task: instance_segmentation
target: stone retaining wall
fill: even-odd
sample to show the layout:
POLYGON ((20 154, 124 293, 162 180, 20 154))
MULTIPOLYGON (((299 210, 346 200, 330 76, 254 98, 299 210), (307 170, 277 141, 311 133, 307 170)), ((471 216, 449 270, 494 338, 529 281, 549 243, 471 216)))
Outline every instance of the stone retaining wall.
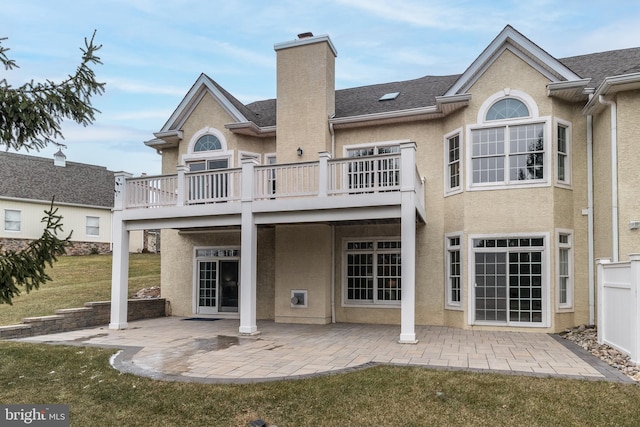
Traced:
MULTIPOLYGON (((88 242, 72 241, 72 245, 66 249, 66 255, 78 255, 101 254, 106 254, 111 253, 111 247, 110 243, 96 242, 88 242)), ((30 239, 22 239, 0 238, 0 244, 2 247, 2 251, 19 251, 24 249, 33 241, 30 239)))
MULTIPOLYGON (((6 326, 0 326, 0 339, 20 338, 72 330, 110 324, 110 301, 84 303, 85 307, 80 308, 62 309, 57 310, 55 315, 25 318, 22 324, 6 326)), ((167 301, 163 297, 153 299, 134 299, 128 300, 128 321, 162 317, 166 316, 167 311, 166 307, 167 301)))

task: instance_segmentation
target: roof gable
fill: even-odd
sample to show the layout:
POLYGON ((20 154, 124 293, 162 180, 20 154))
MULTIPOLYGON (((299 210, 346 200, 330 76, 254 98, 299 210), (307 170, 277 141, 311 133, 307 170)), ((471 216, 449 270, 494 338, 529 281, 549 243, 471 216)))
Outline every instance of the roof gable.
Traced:
POLYGON ((180 130, 188 118, 207 92, 214 98, 214 99, 231 117, 236 122, 246 122, 255 119, 252 112, 219 85, 212 79, 203 73, 199 77, 168 120, 159 133, 165 133, 180 130))
POLYGON ((508 24, 501 32, 476 59, 449 89, 445 95, 450 96, 465 93, 496 60, 504 51, 508 50, 537 70, 552 82, 581 80, 579 76, 561 62, 549 54, 508 24))

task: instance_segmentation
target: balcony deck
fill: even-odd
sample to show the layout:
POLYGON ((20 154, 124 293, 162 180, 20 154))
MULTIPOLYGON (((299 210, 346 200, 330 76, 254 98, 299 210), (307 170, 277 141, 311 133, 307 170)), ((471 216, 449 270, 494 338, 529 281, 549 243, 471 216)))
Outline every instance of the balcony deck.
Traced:
POLYGON ((321 154, 319 161, 269 165, 258 165, 246 159, 241 168, 222 169, 200 172, 188 172, 185 167, 178 167, 178 174, 132 178, 117 177, 116 210, 121 210, 123 220, 138 224, 137 229, 149 226, 148 222, 173 222, 172 228, 206 226, 215 217, 216 225, 239 225, 243 203, 250 203, 256 224, 401 218, 402 191, 412 192, 418 220, 425 221, 424 181, 415 165, 415 149, 413 151, 357 158, 329 159, 328 154, 321 154))

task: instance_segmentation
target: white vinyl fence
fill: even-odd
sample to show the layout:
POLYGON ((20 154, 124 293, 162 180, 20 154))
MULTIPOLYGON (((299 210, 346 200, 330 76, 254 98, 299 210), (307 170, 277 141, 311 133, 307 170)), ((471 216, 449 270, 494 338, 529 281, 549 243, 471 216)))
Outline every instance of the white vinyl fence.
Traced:
POLYGON ((630 261, 613 263, 608 260, 599 260, 597 269, 598 285, 598 341, 608 345, 628 355, 633 363, 640 364, 640 254, 631 254, 630 261))

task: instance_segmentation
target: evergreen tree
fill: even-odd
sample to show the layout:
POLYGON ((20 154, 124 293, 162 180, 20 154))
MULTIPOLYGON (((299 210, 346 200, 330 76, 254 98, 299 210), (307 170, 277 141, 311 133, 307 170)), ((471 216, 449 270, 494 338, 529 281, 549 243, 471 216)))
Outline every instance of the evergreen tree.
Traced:
MULTIPOLYGON (((70 119, 85 126, 91 124, 99 111, 92 106, 91 97, 104 93, 105 83, 98 82, 91 67, 102 62, 96 53, 102 46, 94 44, 95 31, 90 40, 85 38, 85 47, 81 48, 82 59, 74 74, 70 74, 65 80, 56 83, 50 80, 40 83, 29 82, 17 87, 10 85, 5 78, 0 80, 0 148, 18 150, 23 148, 27 150, 39 150, 51 143, 55 143, 54 139, 63 138, 60 125, 64 119, 70 119)), ((47 265, 51 266, 58 256, 64 254, 70 243, 71 234, 63 238, 57 237, 62 231, 62 218, 57 212, 52 200, 51 207, 44 211, 45 215, 42 221, 45 225, 42 236, 20 251, 3 251, 0 246, 0 304, 4 303, 11 304, 14 297, 20 294, 20 288, 24 287, 27 292, 37 288, 51 278, 44 272, 47 265)), ((0 38, 0 61, 6 70, 17 68, 17 64, 6 55, 8 49, 2 44, 7 38, 0 38)))

